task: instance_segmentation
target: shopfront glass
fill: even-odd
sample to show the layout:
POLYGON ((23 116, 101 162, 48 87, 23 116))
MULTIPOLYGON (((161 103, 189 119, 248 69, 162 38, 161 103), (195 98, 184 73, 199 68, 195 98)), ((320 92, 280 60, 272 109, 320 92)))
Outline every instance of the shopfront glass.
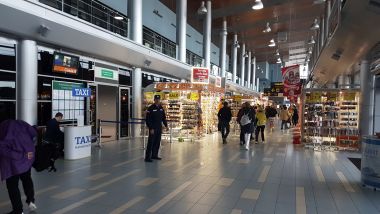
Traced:
POLYGON ((129 119, 129 89, 127 88, 120 88, 120 92, 119 90, 120 95, 119 102, 120 106, 119 107, 119 119, 121 123, 120 122, 119 129, 119 138, 124 138, 129 136, 129 123, 128 125, 129 119))
POLYGON ((9 119, 16 119, 16 65, 15 46, 6 46, 0 45, 0 71, 1 69, 0 76, 0 122, 9 119))

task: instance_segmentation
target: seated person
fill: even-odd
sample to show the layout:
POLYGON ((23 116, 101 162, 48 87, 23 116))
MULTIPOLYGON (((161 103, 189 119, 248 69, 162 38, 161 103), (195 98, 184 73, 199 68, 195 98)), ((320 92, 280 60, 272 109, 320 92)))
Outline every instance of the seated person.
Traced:
POLYGON ((55 115, 55 118, 52 118, 47 124, 45 136, 45 140, 51 143, 54 143, 58 145, 60 150, 63 151, 64 145, 64 133, 60 130, 59 123, 63 118, 63 114, 59 112, 55 115))

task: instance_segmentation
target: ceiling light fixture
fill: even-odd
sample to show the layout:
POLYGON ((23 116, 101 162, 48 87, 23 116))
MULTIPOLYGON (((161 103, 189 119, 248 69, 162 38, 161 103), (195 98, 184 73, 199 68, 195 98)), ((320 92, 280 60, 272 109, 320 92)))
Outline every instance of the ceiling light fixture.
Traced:
POLYGON ((312 54, 312 48, 310 46, 308 53, 308 54, 312 54))
POLYGON ((268 21, 266 24, 266 27, 263 31, 263 33, 267 33, 271 32, 270 24, 268 21))
POLYGON ((313 23, 310 28, 312 30, 318 30, 320 27, 319 22, 317 18, 316 17, 313 23))
POLYGON ((275 39, 271 39, 270 42, 271 43, 267 46, 271 47, 275 47, 276 45, 275 41, 273 40, 275 39))
POLYGON ((311 36, 311 38, 308 42, 308 44, 313 45, 311 44, 315 44, 314 36, 311 36))
POLYGON ((205 6, 205 2, 203 1, 202 0, 201 5, 197 12, 199 15, 204 15, 208 12, 206 7, 205 6))
POLYGON ((277 48, 276 52, 276 56, 280 56, 279 50, 277 48))
POLYGON ((252 7, 253 10, 259 10, 264 8, 264 6, 261 0, 255 0, 255 2, 253 6, 252 7))
POLYGON ((116 14, 114 17, 114 19, 118 20, 122 20, 125 19, 121 16, 116 14))
POLYGON ((277 60, 277 64, 283 63, 282 62, 280 56, 277 60))
POLYGON ((243 56, 243 57, 248 58, 249 56, 247 52, 246 51, 244 55, 243 56))

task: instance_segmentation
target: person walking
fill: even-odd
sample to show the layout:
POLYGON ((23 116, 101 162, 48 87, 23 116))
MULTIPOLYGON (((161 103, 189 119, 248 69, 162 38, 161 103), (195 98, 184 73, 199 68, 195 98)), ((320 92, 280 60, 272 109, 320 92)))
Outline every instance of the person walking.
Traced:
POLYGON ((297 126, 299 118, 298 111, 296 107, 297 106, 293 106, 293 117, 292 115, 293 125, 296 126, 297 126))
POLYGON ((268 110, 268 116, 267 114, 269 121, 269 127, 271 132, 273 131, 275 124, 275 119, 277 115, 277 110, 272 106, 270 106, 268 110))
POLYGON ((283 130, 284 129, 284 125, 286 130, 287 128, 288 130, 288 126, 287 124, 289 120, 289 113, 286 106, 284 105, 282 108, 281 112, 280 113, 281 126, 281 130, 283 130))
POLYGON ((164 109, 162 108, 160 100, 161 100, 160 95, 155 95, 154 98, 154 104, 153 104, 147 109, 146 116, 146 124, 149 130, 148 144, 147 145, 145 156, 145 162, 152 162, 152 159, 159 160, 163 159, 162 158, 158 156, 158 154, 161 142, 162 129, 162 125, 163 123, 166 128, 168 131, 168 126, 164 109))
POLYGON ((226 140, 229 134, 230 130, 230 123, 232 116, 231 108, 228 106, 228 102, 224 102, 223 105, 223 106, 219 111, 218 113, 219 125, 223 141, 223 144, 226 144, 227 142, 226 140))
POLYGON ((256 115, 256 122, 257 126, 255 134, 255 143, 258 144, 258 140, 259 134, 261 131, 261 135, 262 143, 265 143, 265 137, 264 135, 265 125, 267 121, 265 120, 267 119, 264 111, 262 108, 263 107, 259 107, 257 112, 256 115))
POLYGON ((19 180, 21 180, 26 198, 26 202, 30 210, 33 211, 37 209, 35 202, 34 184, 31 175, 31 168, 35 158, 35 150, 34 139, 37 135, 37 130, 24 121, 18 120, 5 120, 0 125, 0 176, 2 181, 6 180, 6 184, 10 201, 12 206, 12 210, 9 214, 23 214, 23 205, 19 188, 19 180))
POLYGON ((242 108, 241 110, 241 114, 238 121, 241 126, 241 136, 243 137, 243 141, 242 145, 245 145, 245 150, 249 150, 251 133, 252 133, 253 123, 254 116, 253 109, 247 101, 246 103, 244 103, 242 108))

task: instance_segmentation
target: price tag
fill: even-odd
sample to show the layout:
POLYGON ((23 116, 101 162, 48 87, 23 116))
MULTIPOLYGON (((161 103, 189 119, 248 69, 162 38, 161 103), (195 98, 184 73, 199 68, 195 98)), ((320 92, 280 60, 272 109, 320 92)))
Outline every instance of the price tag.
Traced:
POLYGON ((170 92, 169 95, 169 100, 178 100, 180 96, 180 93, 178 92, 170 92))

